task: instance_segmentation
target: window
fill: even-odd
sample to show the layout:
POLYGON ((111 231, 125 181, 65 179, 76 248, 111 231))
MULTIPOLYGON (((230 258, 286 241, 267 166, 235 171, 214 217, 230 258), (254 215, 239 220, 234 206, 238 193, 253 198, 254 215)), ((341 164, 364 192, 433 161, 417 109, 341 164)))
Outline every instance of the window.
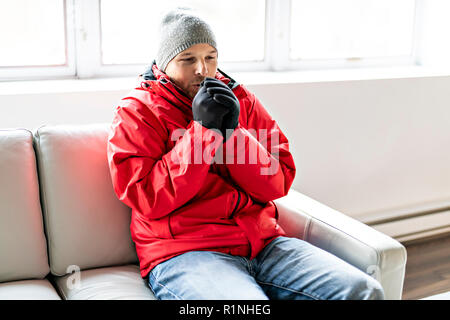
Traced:
POLYGON ((35 1, 33 0, 18 0, 14 1, 0 1, 0 29, 5 31, 0 33, 0 43, 5 44, 0 52, 0 63, 2 67, 9 66, 28 66, 51 65, 62 65, 66 64, 65 40, 65 22, 64 1, 44 0, 35 1), (7 30, 11 32, 4 32, 7 30))
POLYGON ((206 1, 202 0, 166 1, 130 0, 126 1, 116 0, 103 0, 100 7, 101 19, 102 51, 102 64, 137 64, 148 63, 156 55, 159 17, 166 11, 175 6, 185 6, 193 8, 209 22, 217 37, 217 41, 220 46, 219 59, 224 62, 255 61, 264 61, 265 31, 265 2, 260 0, 248 0, 206 1))
POLYGON ((59 75, 73 74, 73 64, 68 54, 67 37, 66 1, 62 0, 18 0, 12 1, 0 0, 0 42, 2 46, 0 52, 0 69, 5 70, 7 74, 13 78, 15 74, 22 72, 32 76, 39 77, 52 67, 59 75))
POLYGON ((338 1, 328 0, 292 0, 291 20, 290 55, 291 60, 309 59, 375 58, 380 57, 408 56, 412 54, 414 23, 415 1, 407 0, 398 0, 394 1, 388 0, 342 0, 338 1))
POLYGON ((108 76, 131 76, 139 74, 154 59, 157 47, 158 23, 163 12, 177 6, 188 6, 193 8, 208 21, 216 34, 219 50, 219 66, 228 71, 286 70, 377 65, 414 64, 414 43, 417 26, 416 15, 416 0, 254 0, 229 0, 225 1, 195 0, 0 0, 0 80, 19 79, 72 77, 86 78, 108 76))

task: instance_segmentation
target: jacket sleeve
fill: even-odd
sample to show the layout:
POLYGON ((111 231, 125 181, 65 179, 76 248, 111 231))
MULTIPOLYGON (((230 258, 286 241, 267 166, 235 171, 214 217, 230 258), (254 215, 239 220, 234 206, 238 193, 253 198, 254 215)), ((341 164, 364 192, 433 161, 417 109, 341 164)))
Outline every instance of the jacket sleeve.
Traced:
POLYGON ((296 170, 292 155, 289 150, 289 144, 287 139, 276 122, 272 118, 259 101, 252 93, 248 93, 251 103, 246 129, 240 123, 231 136, 224 145, 225 161, 228 171, 233 181, 256 201, 265 203, 276 199, 286 195, 290 188, 294 179, 296 170))
POLYGON ((186 130, 179 132, 179 138, 171 150, 166 151, 168 132, 149 108, 136 100, 117 107, 108 138, 107 152, 110 171, 115 193, 123 203, 150 219, 159 219, 169 214, 189 201, 197 194, 207 176, 211 162, 203 161, 204 157, 200 159, 198 150, 209 150, 213 156, 218 147, 222 144, 222 137, 212 136, 212 132, 194 121, 190 122, 186 130))

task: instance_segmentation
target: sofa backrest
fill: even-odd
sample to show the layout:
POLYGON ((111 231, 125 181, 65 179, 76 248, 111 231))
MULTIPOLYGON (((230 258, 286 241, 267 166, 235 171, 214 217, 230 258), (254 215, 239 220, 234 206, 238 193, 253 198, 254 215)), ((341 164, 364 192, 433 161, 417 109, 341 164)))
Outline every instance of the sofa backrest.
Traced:
POLYGON ((118 200, 114 192, 110 176, 106 152, 109 124, 45 126, 37 129, 34 133, 34 139, 38 168, 42 204, 48 244, 50 268, 52 274, 60 276, 70 273, 76 268, 85 269, 138 262, 130 232, 131 210, 118 200))
POLYGON ((39 196, 38 176, 36 170, 36 162, 32 139, 32 133, 24 129, 1 129, 0 134, 0 282, 28 279, 43 279, 49 272, 49 268, 45 235, 39 196))

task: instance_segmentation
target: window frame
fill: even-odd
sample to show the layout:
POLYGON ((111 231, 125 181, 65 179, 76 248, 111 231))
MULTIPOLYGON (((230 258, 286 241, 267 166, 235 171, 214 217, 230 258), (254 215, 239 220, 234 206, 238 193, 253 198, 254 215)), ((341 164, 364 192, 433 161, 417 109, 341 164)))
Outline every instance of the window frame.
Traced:
MULTIPOLYGON (((265 25, 264 36, 265 41, 264 48, 264 57, 263 61, 253 61, 231 62, 221 62, 219 57, 220 68, 229 71, 266 71, 270 69, 270 62, 267 58, 271 41, 270 33, 267 31, 271 28, 268 24, 272 19, 273 14, 269 8, 272 3, 278 3, 280 0, 264 0, 266 7, 265 17, 266 21, 265 25)), ((137 75, 143 71, 145 67, 149 65, 152 61, 149 61, 148 64, 101 64, 101 54, 99 64, 89 66, 90 74, 83 73, 79 75, 82 78, 94 76, 105 77, 116 76, 137 75)), ((98 18, 98 25, 97 29, 101 30, 101 16, 100 9, 102 0, 91 1, 93 2, 97 2, 97 6, 90 12, 97 14, 98 18)), ((99 43, 97 45, 100 51, 102 46, 101 39, 101 32, 100 32, 98 36, 99 43)), ((95 32, 95 27, 91 26, 91 32, 95 32)))
POLYGON ((65 52, 66 60, 65 64, 59 65, 19 66, 10 66, 0 67, 0 81, 29 80, 51 79, 60 78, 73 78, 76 73, 76 69, 75 44, 73 31, 74 27, 74 14, 73 10, 74 0, 63 0, 64 14, 65 42, 65 52))
MULTIPOLYGON (((312 70, 335 69, 341 68, 350 69, 355 68, 378 67, 405 66, 413 66, 419 64, 418 57, 418 49, 420 22, 420 13, 423 8, 423 0, 414 0, 414 22, 412 38, 411 51, 410 55, 387 57, 389 56, 381 57, 366 58, 362 57, 352 57, 337 59, 308 59, 303 61, 299 59, 295 60, 289 57, 289 53, 290 49, 289 44, 285 49, 288 56, 285 62, 284 69, 297 70, 312 70)), ((286 9, 289 14, 285 19, 290 21, 291 17, 291 13, 290 8, 292 0, 289 0, 289 9, 286 9)), ((289 24, 288 28, 290 33, 290 23, 289 24)), ((290 38, 290 34, 287 37, 290 38)))
MULTIPOLYGON (((141 73, 148 64, 102 64, 101 19, 100 9, 102 0, 64 0, 65 14, 66 56, 66 64, 61 66, 17 67, 0 67, 0 81, 69 78, 78 78, 82 79, 108 77, 129 77, 141 73)), ((219 68, 229 72, 280 71, 319 70, 341 68, 384 67, 397 66, 410 66, 419 64, 418 57, 418 45, 420 34, 420 10, 422 10, 422 0, 415 0, 415 8, 413 43, 411 55, 399 57, 363 58, 303 60, 291 60, 289 55, 291 0, 264 0, 266 7, 264 61, 220 62, 219 68)))

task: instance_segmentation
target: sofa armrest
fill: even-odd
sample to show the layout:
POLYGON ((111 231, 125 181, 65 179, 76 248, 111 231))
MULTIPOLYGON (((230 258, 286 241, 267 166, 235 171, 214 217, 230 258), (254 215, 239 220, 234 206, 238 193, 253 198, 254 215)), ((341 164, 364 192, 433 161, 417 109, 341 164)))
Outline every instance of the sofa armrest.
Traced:
POLYGON ((386 299, 396 300, 401 299, 406 265, 406 249, 402 244, 388 236, 362 223, 292 189, 286 196, 274 201, 279 215, 279 223, 289 237, 294 237, 302 239, 316 246, 333 254, 372 276, 380 282, 384 290, 386 299))

